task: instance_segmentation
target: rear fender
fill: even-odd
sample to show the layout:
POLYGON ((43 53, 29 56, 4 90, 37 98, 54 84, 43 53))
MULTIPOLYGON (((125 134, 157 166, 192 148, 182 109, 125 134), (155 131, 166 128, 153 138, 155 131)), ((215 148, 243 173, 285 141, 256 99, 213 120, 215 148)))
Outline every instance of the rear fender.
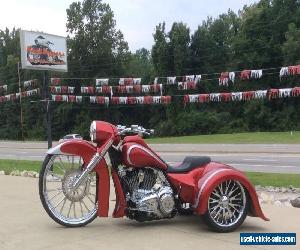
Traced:
MULTIPOLYGON (((70 140, 61 143, 47 151, 47 154, 52 155, 75 155, 83 157, 84 167, 88 164, 93 156, 97 152, 97 148, 87 141, 83 140, 70 140)), ((110 181, 109 173, 107 164, 104 158, 103 158, 94 169, 99 177, 98 192, 98 216, 103 217, 108 217, 109 205, 110 181)))
POLYGON ((250 200, 250 215, 261 218, 264 220, 268 221, 269 219, 265 217, 260 206, 255 188, 254 187, 243 173, 237 170, 228 167, 227 166, 222 168, 213 169, 204 174, 198 181, 198 193, 195 200, 193 207, 194 207, 196 213, 201 215, 206 213, 208 208, 208 200, 211 193, 216 186, 220 183, 227 180, 235 180, 240 182, 248 192, 250 200))

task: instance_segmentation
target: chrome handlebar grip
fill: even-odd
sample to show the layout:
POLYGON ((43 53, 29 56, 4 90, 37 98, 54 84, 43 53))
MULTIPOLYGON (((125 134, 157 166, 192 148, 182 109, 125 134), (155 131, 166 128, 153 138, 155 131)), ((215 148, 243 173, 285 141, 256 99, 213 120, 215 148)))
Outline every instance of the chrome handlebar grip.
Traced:
POLYGON ((146 129, 141 126, 137 125, 132 125, 129 127, 124 126, 120 125, 117 125, 118 133, 119 135, 123 135, 127 133, 139 134, 150 135, 154 134, 154 130, 152 129, 146 129))

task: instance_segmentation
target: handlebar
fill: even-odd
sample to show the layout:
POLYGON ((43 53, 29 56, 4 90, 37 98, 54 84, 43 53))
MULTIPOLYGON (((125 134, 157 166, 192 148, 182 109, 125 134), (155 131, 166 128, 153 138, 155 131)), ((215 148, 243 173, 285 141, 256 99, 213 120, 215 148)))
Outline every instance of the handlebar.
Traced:
POLYGON ((129 127, 124 126, 120 125, 117 125, 118 133, 119 135, 134 134, 138 134, 147 135, 149 136, 154 134, 154 130, 152 129, 146 129, 141 126, 137 125, 132 125, 129 127))

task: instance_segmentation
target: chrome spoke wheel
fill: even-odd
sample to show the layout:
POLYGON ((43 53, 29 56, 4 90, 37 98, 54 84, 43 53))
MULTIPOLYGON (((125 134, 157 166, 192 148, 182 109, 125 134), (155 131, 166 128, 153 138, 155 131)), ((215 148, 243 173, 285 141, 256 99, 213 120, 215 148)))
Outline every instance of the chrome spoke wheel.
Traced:
POLYGON ((40 195, 44 207, 50 216, 52 218, 57 222, 63 225, 70 226, 80 226, 88 223, 96 217, 97 211, 97 180, 95 172, 93 172, 82 182, 78 188, 73 188, 73 184, 74 182, 82 172, 83 161, 80 156, 66 155, 52 155, 44 164, 40 177, 40 195))
POLYGON ((212 192, 208 200, 208 214, 210 218, 214 223, 220 227, 231 227, 238 223, 242 220, 244 220, 246 209, 246 205, 247 199, 244 187, 238 181, 232 180, 228 180, 221 183, 217 186, 215 188, 212 192))

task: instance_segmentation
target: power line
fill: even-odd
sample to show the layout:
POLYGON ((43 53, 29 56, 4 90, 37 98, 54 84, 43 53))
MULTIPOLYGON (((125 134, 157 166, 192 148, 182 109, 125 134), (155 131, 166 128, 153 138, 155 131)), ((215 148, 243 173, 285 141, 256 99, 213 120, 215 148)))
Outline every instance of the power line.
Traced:
MULTIPOLYGON (((98 78, 96 77, 82 78, 78 77, 64 77, 60 78, 58 77, 59 79, 66 80, 92 80, 101 79, 101 77, 98 78)), ((219 75, 223 72, 215 72, 211 73, 207 73, 199 74, 199 75, 203 76, 218 75, 219 75)), ((266 71, 273 70, 277 70, 281 68, 282 67, 272 67, 268 68, 264 68, 260 70, 266 71)), ((104 77, 102 78, 107 78, 110 80, 118 80, 121 78, 125 78, 123 77, 104 77)), ((271 75, 278 74, 279 76, 279 71, 275 71, 277 72, 267 73, 262 74, 264 75, 271 75)), ((200 80, 216 80, 220 78, 218 77, 216 78, 206 78, 200 80)), ((173 75, 173 77, 180 78, 185 77, 185 75, 173 75)), ((169 77, 167 76, 156 76, 160 79, 166 79, 169 77)), ((243 72, 241 71, 231 71, 237 73, 243 72)), ((120 85, 114 86, 115 85, 110 85, 110 87, 116 87, 120 85)), ((198 74, 193 74, 196 75, 198 74)), ((170 85, 172 84, 167 84, 170 85)))

